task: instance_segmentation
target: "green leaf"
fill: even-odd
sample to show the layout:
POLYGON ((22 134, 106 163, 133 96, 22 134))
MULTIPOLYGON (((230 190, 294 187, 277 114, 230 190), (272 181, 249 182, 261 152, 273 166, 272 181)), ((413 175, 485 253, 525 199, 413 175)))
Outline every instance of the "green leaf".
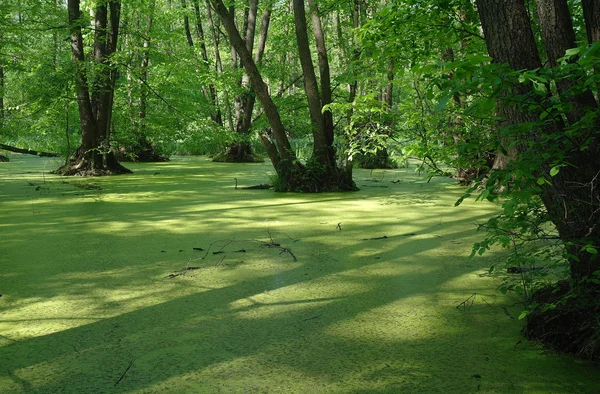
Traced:
POLYGON ((514 215, 514 209, 516 205, 516 202, 513 200, 508 200, 504 205, 504 214, 508 217, 513 217, 514 215))
POLYGON ((578 55, 580 52, 580 48, 573 48, 566 50, 565 55, 566 57, 570 57, 578 55))
POLYGON ((476 200, 477 201, 481 201, 485 199, 489 196, 490 192, 488 189, 485 189, 478 197, 476 200))
POLYGON ((449 94, 448 96, 444 96, 436 106, 435 108, 435 112, 438 112, 444 109, 447 105, 451 97, 449 94))
POLYGON ((537 184, 541 186, 541 185, 545 184, 546 180, 545 182, 545 179, 540 177, 540 178, 537 179, 537 184))
POLYGON ((590 47, 583 53, 579 59, 580 63, 585 61, 589 57, 593 57, 600 53, 600 41, 596 41, 594 44, 590 45, 590 47))
POLYGON ((527 317, 530 313, 529 311, 522 311, 518 318, 518 320, 522 320, 527 317))
POLYGON ((550 171, 550 176, 554 177, 555 176, 559 173, 560 169, 560 167, 558 166, 554 166, 550 171))

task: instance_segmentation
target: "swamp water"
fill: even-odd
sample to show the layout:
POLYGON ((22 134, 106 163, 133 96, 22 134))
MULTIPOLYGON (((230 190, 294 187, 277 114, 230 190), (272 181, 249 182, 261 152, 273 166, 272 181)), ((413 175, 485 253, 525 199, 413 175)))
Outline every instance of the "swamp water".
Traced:
POLYGON ((434 179, 429 183, 412 168, 395 170, 355 170, 358 192, 341 194, 281 194, 266 190, 233 189, 236 177, 240 187, 269 182, 270 164, 215 164, 204 158, 177 158, 167 163, 127 165, 135 174, 100 178, 61 178, 47 173, 59 166, 54 159, 10 155, 11 161, 0 165, 0 393, 432 393, 437 392, 600 393, 600 371, 589 364, 554 354, 526 341, 520 333, 522 322, 507 317, 502 308, 518 317, 521 308, 496 290, 498 279, 483 276, 495 256, 468 260, 472 244, 483 236, 475 232, 475 224, 483 222, 498 208, 490 203, 467 201, 457 208, 453 205, 465 190, 446 179, 434 179), (456 307, 475 293, 471 308, 456 307))

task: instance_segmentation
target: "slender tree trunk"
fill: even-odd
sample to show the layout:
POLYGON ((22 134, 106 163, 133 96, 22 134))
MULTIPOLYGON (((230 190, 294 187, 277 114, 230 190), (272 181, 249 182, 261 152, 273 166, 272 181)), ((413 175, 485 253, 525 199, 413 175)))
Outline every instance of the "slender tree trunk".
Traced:
POLYGON ((5 112, 4 100, 5 82, 4 67, 2 63, 0 61, 0 132, 4 126, 5 112))
POLYGON ((282 174, 291 172, 294 166, 296 161, 278 111, 269 94, 267 86, 263 80, 257 67, 251 55, 248 51, 245 43, 235 25, 233 18, 221 0, 210 0, 213 6, 215 11, 219 16, 228 34, 232 46, 239 56, 246 69, 252 85, 264 109, 272 129, 273 135, 277 143, 277 150, 280 157, 277 164, 278 173, 282 174))
MULTIPOLYGON (((214 22, 211 9, 210 0, 206 0, 207 15, 211 32, 213 39, 215 54, 215 59, 216 69, 219 76, 223 76, 223 70, 222 61, 220 55, 219 44, 220 42, 217 29, 214 22)), ((235 131, 233 120, 233 116, 228 91, 225 87, 223 90, 223 98, 225 102, 227 122, 230 130, 235 131)))
MULTIPOLYGON (((256 162, 251 146, 247 139, 249 135, 252 122, 252 115, 256 100, 256 95, 250 84, 249 76, 246 72, 242 78, 242 86, 246 91, 236 98, 239 106, 237 111, 238 117, 236 121, 236 131, 240 136, 240 140, 236 141, 228 148, 223 161, 232 162, 256 162)), ((255 63, 260 67, 264 53, 270 20, 271 10, 269 6, 265 11, 262 18, 259 32, 258 45, 254 58, 255 63)), ((253 0, 250 4, 248 16, 247 32, 246 37, 246 47, 250 53, 253 47, 256 21, 257 1, 253 0)))
POLYGON ((301 66, 303 72, 305 92, 307 96, 312 126, 312 131, 314 143, 313 154, 313 158, 323 166, 330 167, 334 165, 332 161, 329 149, 325 121, 321 111, 322 107, 319 93, 318 84, 314 70, 307 31, 305 7, 303 0, 294 0, 293 4, 296 38, 301 66))
MULTIPOLYGON (((325 34, 322 25, 317 5, 314 0, 308 0, 311 17, 317 50, 320 75, 321 99, 321 106, 323 107, 332 103, 332 96, 330 70, 327 50, 325 42, 325 34)), ((327 145, 332 145, 334 138, 334 131, 333 116, 331 111, 327 110, 322 113, 324 121, 324 128, 327 145)), ((333 155, 329 160, 334 160, 335 153, 333 151, 328 154, 333 155)))
MULTIPOLYGON (((147 123, 146 119, 148 106, 148 78, 150 62, 150 55, 152 28, 155 8, 155 0, 151 0, 148 6, 148 12, 142 34, 143 38, 139 64, 138 90, 139 92, 137 117, 135 113, 133 99, 133 86, 128 86, 128 97, 132 119, 133 133, 135 140, 132 146, 122 148, 119 156, 121 160, 126 161, 153 162, 159 162, 168 161, 168 158, 162 157, 157 151, 148 135, 147 123)), ((141 24, 138 16, 138 29, 141 24)), ((128 83, 133 84, 132 80, 128 80, 128 83)), ((131 79, 130 72, 127 77, 131 79)))
MULTIPOLYGON (((200 8, 198 0, 193 0, 194 10, 196 21, 196 28, 197 38, 200 46, 202 58, 205 65, 208 68, 210 64, 204 31, 201 18, 200 8)), ((214 122, 222 126, 223 124, 222 115, 219 106, 217 90, 214 84, 210 82, 209 87, 209 97, 211 105, 211 117, 214 122)))
MULTIPOLYGON (((335 166, 324 166, 318 175, 306 169, 296 158, 288 139, 277 108, 273 102, 268 89, 253 59, 235 25, 233 18, 221 0, 211 0, 212 5, 219 16, 228 34, 232 46, 238 53, 241 63, 245 68, 258 99, 261 103, 271 127, 270 133, 275 140, 274 144, 267 134, 262 134, 260 137, 277 171, 279 183, 276 189, 280 191, 305 191, 316 192, 338 190, 355 190, 356 188, 352 180, 347 178, 344 173, 340 173, 335 166)), ((306 36, 306 23, 304 23, 304 30, 306 36)), ((317 170, 313 166, 312 171, 317 170)))

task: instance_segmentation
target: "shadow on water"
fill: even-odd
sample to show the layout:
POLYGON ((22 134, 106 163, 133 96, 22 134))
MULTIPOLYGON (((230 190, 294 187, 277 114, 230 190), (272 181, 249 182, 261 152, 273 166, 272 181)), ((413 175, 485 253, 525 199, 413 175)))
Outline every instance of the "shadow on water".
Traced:
MULTIPOLYGON (((87 190, 76 196, 56 177, 47 179, 53 191, 38 198, 33 210, 28 205, 28 182, 37 183, 40 179, 0 172, 1 253, 0 290, 0 392, 338 392, 342 393, 453 392, 597 392, 600 388, 597 370, 586 364, 548 353, 521 338, 519 321, 508 319, 500 307, 514 303, 496 292, 494 280, 477 277, 488 262, 466 259, 473 241, 473 222, 486 220, 494 206, 467 205, 459 210, 451 207, 463 190, 442 180, 428 184, 409 170, 388 171, 391 180, 403 178, 405 183, 388 183, 389 188, 367 188, 352 194, 301 195, 235 191, 221 179, 237 177, 261 184, 266 166, 222 165, 200 159, 156 165, 137 165, 134 175, 111 178, 67 180, 97 184, 103 190, 87 190), (213 243, 230 251, 245 249, 222 258, 206 249, 213 243), (292 249, 298 261, 280 249, 263 247, 270 241, 292 249), (455 307, 476 292, 476 301, 469 310, 455 307), (168 275, 189 265, 199 268, 170 280, 168 275)), ((356 173, 362 183, 375 177, 367 171, 356 173)), ((32 171, 41 164, 32 160, 25 163, 32 171)))

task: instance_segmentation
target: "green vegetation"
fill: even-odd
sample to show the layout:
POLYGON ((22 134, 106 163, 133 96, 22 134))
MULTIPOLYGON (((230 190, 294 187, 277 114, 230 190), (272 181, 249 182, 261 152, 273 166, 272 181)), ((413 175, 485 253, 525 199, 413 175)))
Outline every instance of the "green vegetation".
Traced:
MULTIPOLYGON (((438 228, 432 225, 399 234, 385 226, 402 226, 412 219, 421 220, 442 201, 445 209, 434 214, 459 224, 472 259, 463 273, 471 275, 486 266, 485 284, 465 279, 474 288, 498 287, 498 297, 511 297, 526 338, 542 342, 548 348, 596 363, 600 361, 600 11, 597 0, 398 0, 292 0, 68 1, 4 0, 0 5, 0 190, 10 246, 41 229, 55 235, 50 245, 20 246, 30 256, 7 257, 16 276, 38 267, 44 272, 46 251, 55 250, 48 264, 82 257, 67 252, 82 242, 87 253, 80 279, 57 276, 57 298, 86 283, 85 274, 111 275, 139 263, 154 267, 139 274, 140 284, 152 279, 162 289, 164 270, 153 255, 134 264, 124 245, 148 254, 165 233, 209 236, 212 241, 192 252, 189 245, 176 249, 186 262, 178 267, 169 266, 168 282, 219 289, 245 297, 266 279, 289 271, 274 268, 278 259, 289 259, 291 272, 314 260, 315 243, 324 243, 328 257, 338 244, 344 259, 331 256, 320 262, 331 287, 338 288, 346 272, 352 272, 368 244, 392 245, 404 236, 428 236, 427 253, 450 253, 458 262, 463 254, 432 238, 438 228), (272 219, 250 220, 262 208, 298 234, 284 241, 271 232, 272 219), (337 232, 320 232, 308 218, 330 218, 337 232), (332 218, 354 212, 359 228, 347 228, 347 220, 332 218), (128 258, 113 268, 112 247, 128 258), (233 264, 234 257, 254 254, 252 269, 244 258, 233 264), (404 206, 408 211, 392 215, 395 205, 404 206), (193 282, 202 277, 211 279, 203 285, 193 282), (389 201, 373 205, 372 197, 389 201), (195 212, 203 222, 192 223, 195 212), (348 270, 335 265, 345 260, 348 270), (354 230, 359 237, 345 237, 354 230)), ((439 295, 439 286, 398 284, 415 294, 439 295)), ((413 258, 426 250, 405 250, 395 245, 385 259, 413 258)), ((12 306, 8 313, 21 314, 18 303, 33 297, 11 298, 8 290, 1 303, 12 306)), ((209 316, 217 328, 223 306, 216 301, 215 308, 192 316, 209 316)), ((462 304, 465 313, 483 298, 466 294, 462 304)), ((163 307, 180 299, 167 294, 155 305, 163 316, 163 307)), ((300 311, 280 315, 285 332, 300 311)), ((403 337, 400 332, 380 322, 375 331, 403 337)), ((302 287, 321 277, 307 271, 308 282, 297 279, 293 286, 302 287)), ((400 277, 409 262, 402 259, 391 270, 400 277)), ((108 320, 141 311, 116 309, 108 320)), ((352 287, 324 298, 352 297, 352 287)), ((135 295, 138 283, 116 287, 135 295)), ((135 355, 122 376, 134 371, 135 355)), ((170 241, 162 259, 174 252, 170 241)), ((28 284, 15 282, 13 294, 28 284)), ((497 312, 499 303, 495 300, 488 306, 497 312)), ((355 310, 350 326, 363 312, 355 310)), ((107 324, 104 314, 94 324, 107 324)), ((74 260, 63 268, 72 273, 74 260)), ((385 282, 384 293, 396 286, 385 282)), ((440 328, 436 338, 449 334, 440 328)), ((178 330, 186 338, 186 326, 178 330)))
POLYGON ((108 178, 66 178, 44 173, 57 164, 51 159, 11 155, 12 161, 2 166, 0 195, 2 267, 0 309, 0 355, 3 367, 0 384, 2 392, 325 392, 498 392, 565 393, 598 391, 597 369, 523 340, 519 321, 505 316, 504 307, 516 318, 522 309, 495 289, 497 280, 484 275, 494 257, 468 260, 471 245, 478 237, 472 223, 484 221, 497 211, 495 204, 467 202, 469 209, 453 205, 464 189, 440 177, 429 182, 412 170, 356 170, 355 178, 362 191, 350 194, 279 194, 268 191, 234 190, 234 176, 241 185, 263 183, 272 171, 268 164, 215 164, 204 158, 177 158, 168 163, 130 164, 134 174, 108 178), (291 250, 297 259, 279 249, 260 246, 274 241, 291 250), (245 249, 246 253, 212 254, 222 248, 227 252, 245 249), (201 267, 170 279, 186 267, 201 267), (476 292, 472 305, 468 298, 476 292))

